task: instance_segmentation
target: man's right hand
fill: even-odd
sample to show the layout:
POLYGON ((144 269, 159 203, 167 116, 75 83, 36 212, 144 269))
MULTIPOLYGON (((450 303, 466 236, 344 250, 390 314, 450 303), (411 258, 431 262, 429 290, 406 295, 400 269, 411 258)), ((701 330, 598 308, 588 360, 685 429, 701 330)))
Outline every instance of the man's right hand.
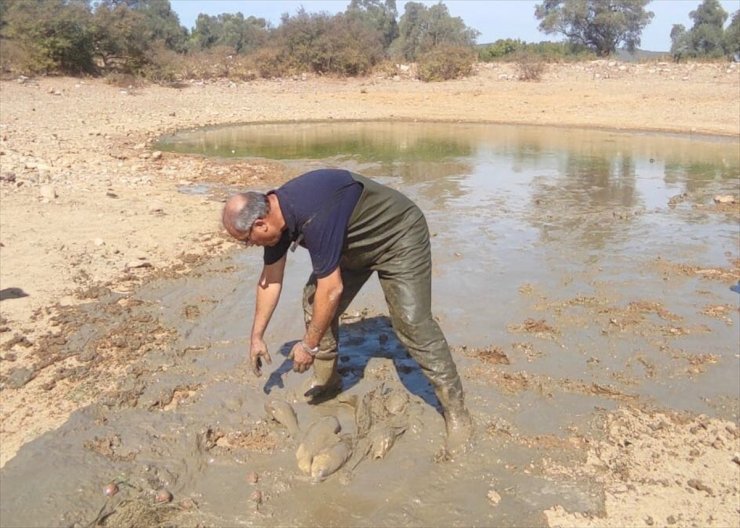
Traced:
POLYGON ((252 340, 250 348, 250 359, 252 370, 257 377, 261 376, 262 358, 268 364, 272 363, 271 357, 268 351, 266 344, 261 340, 252 340))

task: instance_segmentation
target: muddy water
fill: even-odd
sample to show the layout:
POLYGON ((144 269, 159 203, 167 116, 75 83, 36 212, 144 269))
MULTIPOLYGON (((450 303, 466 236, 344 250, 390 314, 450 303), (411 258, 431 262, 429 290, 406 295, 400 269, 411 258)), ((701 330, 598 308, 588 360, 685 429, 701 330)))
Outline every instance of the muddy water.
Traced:
POLYGON ((238 250, 187 275, 156 281, 125 297, 113 294, 90 304, 77 332, 87 340, 122 330, 113 306, 132 306, 130 336, 137 332, 136 321, 146 320, 176 331, 174 338, 146 348, 117 373, 116 389, 100 394, 99 403, 75 413, 65 425, 25 446, 0 472, 3 499, 0 508, 2 526, 197 526, 547 526, 542 511, 559 503, 569 510, 599 515, 603 508, 603 490, 592 480, 555 477, 543 469, 552 464, 579 466, 588 443, 600 435, 601 413, 628 404, 738 419, 738 294, 730 289, 740 280, 738 206, 717 206, 714 195, 738 193, 738 144, 708 139, 477 125, 368 124, 272 125, 195 132, 171 138, 172 149, 199 149, 210 154, 278 157, 295 173, 323 165, 344 165, 403 190, 422 205, 433 231, 435 312, 455 352, 477 428, 475 448, 458 462, 435 462, 445 427, 427 382, 392 334, 378 283, 372 280, 345 314, 340 341, 344 393, 332 401, 313 407, 301 401, 306 377, 292 372, 286 354, 303 329, 299 295, 310 265, 304 252, 291 254, 283 297, 266 337, 274 359, 262 378, 252 377, 245 362, 260 257, 257 250, 238 250), (355 434, 355 404, 371 391, 406 390, 412 397, 403 415, 406 429, 383 459, 363 459, 316 485, 298 470, 295 454, 299 441, 265 412, 264 402, 276 398, 292 403, 302 430, 323 416, 335 416, 349 437, 355 434), (164 487, 173 494, 172 502, 156 503, 155 493, 164 487), (115 481, 120 492, 107 498, 102 488, 115 481))

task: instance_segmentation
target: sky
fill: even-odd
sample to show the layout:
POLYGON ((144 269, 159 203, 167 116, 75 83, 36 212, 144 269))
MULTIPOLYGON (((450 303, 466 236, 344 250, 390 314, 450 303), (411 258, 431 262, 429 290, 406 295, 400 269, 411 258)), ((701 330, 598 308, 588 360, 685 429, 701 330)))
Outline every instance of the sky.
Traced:
MULTIPOLYGON (((506 38, 519 39, 530 43, 548 40, 558 41, 563 38, 558 35, 546 35, 538 30, 538 22, 534 16, 534 6, 543 0, 443 0, 451 15, 462 18, 466 25, 480 31, 477 43, 487 43, 506 38)), ((308 13, 324 12, 335 14, 345 10, 350 0, 170 0, 170 4, 179 17, 180 23, 189 29, 193 27, 198 14, 203 13, 211 16, 220 14, 241 12, 246 16, 253 16, 266 19, 278 27, 282 13, 294 15, 302 5, 308 13)), ((683 24, 688 30, 693 24, 688 14, 698 7, 702 0, 652 0, 646 8, 655 14, 651 23, 643 30, 640 49, 652 51, 668 51, 670 47, 670 32, 673 24, 683 24)), ((733 13, 740 8, 740 0, 719 0, 728 15, 728 23, 733 13)), ((396 0, 399 17, 403 14, 406 0, 396 0)), ((420 0, 430 6, 439 2, 420 0)))

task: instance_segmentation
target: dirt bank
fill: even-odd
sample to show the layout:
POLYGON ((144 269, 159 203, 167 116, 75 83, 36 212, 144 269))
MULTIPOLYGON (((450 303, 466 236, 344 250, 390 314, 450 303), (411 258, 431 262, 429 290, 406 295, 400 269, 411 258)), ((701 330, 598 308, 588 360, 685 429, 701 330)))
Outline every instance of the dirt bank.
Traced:
MULTIPOLYGON (((224 123, 337 119, 433 119, 657 131, 737 137, 740 132, 740 73, 736 65, 625 64, 602 61, 550 68, 540 83, 519 82, 511 66, 481 67, 477 75, 464 80, 428 85, 404 78, 343 80, 308 78, 242 83, 193 81, 173 87, 115 87, 98 80, 61 78, 3 81, 0 85, 0 371, 3 380, 0 440, 0 464, 5 464, 25 443, 62 424, 73 411, 87 405, 114 382, 111 375, 125 371, 127 354, 139 354, 167 342, 168 330, 130 307, 125 296, 110 304, 105 317, 118 322, 104 343, 67 343, 71 324, 84 325, 64 317, 72 307, 116 293, 126 294, 154 276, 185 276, 194 265, 233 246, 219 227, 220 202, 202 196, 177 192, 177 188, 203 181, 216 181, 243 186, 264 186, 291 176, 281 164, 264 161, 227 163, 153 152, 150 143, 161 134, 181 128, 224 123), (80 349, 94 348, 100 354, 83 360, 64 351, 74 346, 80 349), (92 379, 98 391, 88 390, 92 379)), ((702 478, 696 480, 718 494, 737 497, 737 486, 726 488, 702 478)), ((739 450, 736 430, 716 448, 721 454, 739 450)), ((609 514, 616 524, 620 512, 635 511, 628 502, 612 501, 609 514)), ((572 524, 557 507, 547 515, 552 523, 572 524)), ((669 513, 680 523, 707 521, 687 514, 669 513)), ((721 469, 737 476, 739 464, 717 457, 730 465, 721 469)), ((96 314, 86 314, 85 324, 94 323, 96 314)), ((637 417, 635 429, 641 431, 644 419, 637 417)), ((689 485, 691 493, 710 493, 689 485)))

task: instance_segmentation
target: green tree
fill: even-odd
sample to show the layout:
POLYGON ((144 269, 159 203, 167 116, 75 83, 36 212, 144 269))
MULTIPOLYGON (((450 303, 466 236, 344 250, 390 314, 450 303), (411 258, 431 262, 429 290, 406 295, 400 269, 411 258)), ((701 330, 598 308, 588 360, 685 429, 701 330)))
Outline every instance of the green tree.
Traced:
POLYGON ((383 56, 383 47, 382 34, 355 17, 340 13, 332 17, 326 13, 309 14, 302 7, 295 16, 283 15, 281 23, 271 43, 272 49, 269 55, 270 62, 278 62, 278 70, 309 71, 322 74, 360 75, 367 73, 383 56))
POLYGON ((671 30, 670 36, 671 40, 671 49, 670 51, 674 61, 679 62, 684 58, 690 55, 691 51, 691 46, 690 35, 683 24, 674 24, 671 30))
POLYGON ((145 16, 140 12, 132 9, 124 3, 102 2, 96 6, 93 16, 93 52, 105 70, 120 70, 130 73, 138 72, 147 62, 146 54, 150 44, 148 37, 141 29, 145 23, 145 16))
POLYGON ((22 50, 24 58, 23 70, 34 73, 55 72, 76 74, 95 72, 92 49, 91 14, 86 0, 18 0, 5 3, 2 13, 2 38, 13 41, 22 50))
POLYGON ((245 18, 242 13, 231 14, 226 13, 216 16, 209 16, 201 13, 197 19, 190 39, 192 48, 203 50, 216 46, 225 46, 233 49, 235 53, 249 53, 264 45, 269 35, 269 25, 265 19, 252 16, 245 18))
POLYGON ((352 21, 358 21, 366 26, 370 29, 379 32, 382 36, 382 41, 384 49, 388 49, 393 41, 398 37, 398 26, 397 19, 398 13, 395 0, 351 0, 345 13, 352 21))
POLYGON ((567 37, 571 43, 584 45, 593 50, 600 56, 607 56, 615 52, 621 43, 630 51, 634 51, 639 44, 642 31, 652 19, 655 14, 644 9, 650 0, 544 0, 544 2, 535 6, 535 16, 540 22, 539 29, 547 34, 559 33, 567 37))
POLYGON ((734 14, 730 24, 725 32, 725 38, 724 47, 728 55, 732 57, 740 58, 740 9, 734 14))
POLYGON ((718 57, 724 55, 724 24, 728 17, 727 12, 723 9, 718 0, 705 0, 697 9, 688 14, 694 23, 690 31, 690 40, 691 54, 697 57, 701 56, 708 57, 718 57))
POLYGON ((452 17, 445 5, 441 3, 428 7, 418 2, 406 2, 405 11, 399 22, 399 38, 392 44, 396 54, 405 60, 413 61, 440 45, 468 48, 473 48, 480 32, 466 26, 460 17, 452 17))

